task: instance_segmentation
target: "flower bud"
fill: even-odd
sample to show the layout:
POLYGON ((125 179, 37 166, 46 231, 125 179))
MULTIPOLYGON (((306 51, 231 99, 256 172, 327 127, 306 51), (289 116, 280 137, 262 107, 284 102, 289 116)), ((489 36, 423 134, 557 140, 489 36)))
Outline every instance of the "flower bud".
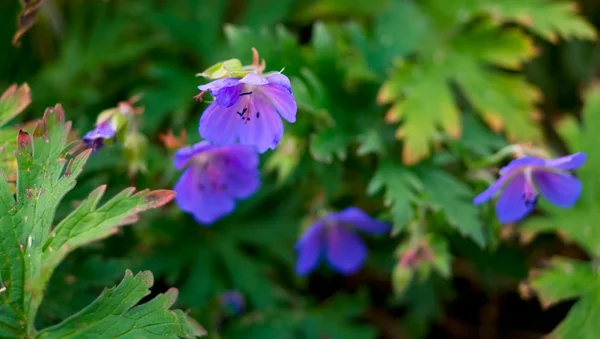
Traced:
POLYGON ((126 135, 123 145, 125 158, 128 163, 129 169, 129 174, 132 175, 137 172, 144 172, 147 170, 146 163, 147 156, 149 143, 147 138, 143 134, 136 132, 126 135))

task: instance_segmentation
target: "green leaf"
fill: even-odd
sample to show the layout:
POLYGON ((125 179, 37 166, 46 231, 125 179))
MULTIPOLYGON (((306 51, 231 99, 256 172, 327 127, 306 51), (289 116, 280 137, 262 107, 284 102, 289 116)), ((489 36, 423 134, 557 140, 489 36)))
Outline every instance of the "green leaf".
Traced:
POLYGON ((525 1, 515 0, 480 0, 480 3, 487 9, 494 19, 501 21, 515 21, 527 27, 531 30, 545 39, 555 43, 559 37, 567 39, 571 38, 586 39, 592 40, 596 38, 596 32, 593 26, 577 13, 577 3, 568 1, 529 0, 525 1))
POLYGON ((390 206, 395 228, 400 230, 413 216, 413 212, 411 203, 417 199, 415 191, 422 189, 422 184, 418 178, 408 168, 389 160, 381 162, 367 188, 368 194, 372 195, 382 190, 385 190, 384 201, 385 205, 390 206))
POLYGON ((250 0, 245 3, 246 10, 242 22, 243 24, 251 27, 270 26, 280 22, 285 19, 288 13, 292 10, 293 0, 250 0))
MULTIPOLYGON (((31 102, 31 92, 29 87, 26 83, 18 87, 15 83, 7 89, 0 97, 0 128, 23 111, 31 102)), ((0 152, 3 152, 2 144, 0 142, 0 152)))
POLYGON ((596 170, 600 167, 600 140, 597 135, 597 131, 595 127, 600 125, 600 85, 596 84, 585 93, 585 104, 582 114, 583 124, 580 125, 571 119, 561 122, 558 131, 572 148, 572 152, 578 151, 587 154, 586 162, 576 173, 582 184, 583 190, 581 197, 573 208, 567 209, 556 207, 542 201, 541 207, 546 211, 546 215, 528 219, 520 230, 526 233, 553 232, 558 231, 562 237, 575 242, 593 256, 600 256, 600 230, 594 220, 600 220, 600 207, 598 203, 600 196, 600 178, 596 170))
POLYGON ((313 311, 308 313, 304 326, 306 338, 320 338, 325 337, 333 339, 358 338, 364 339, 375 338, 377 334, 372 327, 352 322, 352 319, 364 314, 368 305, 368 299, 366 293, 359 293, 351 297, 350 295, 338 294, 327 300, 318 308, 313 311))
POLYGON ((301 151, 305 145, 297 138, 290 134, 286 134, 282 139, 279 146, 275 149, 266 161, 264 166, 267 171, 276 171, 278 183, 285 182, 293 173, 296 168, 297 168, 300 161, 301 151))
POLYGON ((482 248, 486 243, 483 227, 479 218, 479 210, 472 202, 474 195, 468 186, 459 181, 444 171, 432 166, 421 165, 415 170, 423 185, 425 193, 425 200, 431 204, 435 209, 439 209, 444 212, 446 219, 450 225, 458 230, 462 235, 470 237, 474 241, 482 248))
POLYGON ((548 307, 561 302, 578 298, 578 300, 570 310, 566 317, 553 331, 549 336, 557 338, 570 338, 595 339, 600 329, 600 324, 597 320, 600 316, 600 278, 598 274, 598 267, 593 264, 564 258, 556 258, 551 261, 550 267, 541 271, 534 271, 530 280, 530 285, 538 294, 543 306, 548 307))
POLYGON ((515 70, 519 69, 522 63, 535 55, 535 50, 530 39, 517 29, 500 29, 488 21, 484 21, 447 39, 445 32, 429 33, 431 37, 418 51, 421 55, 419 61, 400 63, 391 78, 382 85, 377 101, 383 104, 394 103, 387 114, 387 121, 391 123, 403 122, 397 131, 397 138, 404 140, 403 159, 406 164, 415 164, 430 155, 430 146, 441 139, 439 128, 452 138, 458 139, 462 134, 460 116, 455 96, 450 85, 454 82, 476 110, 493 129, 498 131, 505 127, 509 138, 523 140, 539 140, 540 134, 532 118, 535 103, 540 96, 537 90, 526 83, 520 76, 507 74, 491 68, 490 65, 515 70))
POLYGON ((13 195, 7 180, 1 174, 0 183, 0 239, 0 256, 3 260, 0 272, 0 290, 0 336, 17 337, 32 337, 35 332, 34 323, 37 311, 42 300, 47 283, 55 269, 68 253, 86 244, 106 237, 116 232, 118 226, 130 224, 138 220, 138 214, 145 210, 163 205, 172 199, 174 192, 165 190, 145 191, 132 195, 134 189, 127 189, 100 207, 96 207, 106 186, 99 187, 69 215, 53 229, 51 229, 56 208, 65 195, 75 186, 76 180, 91 153, 91 148, 78 153, 79 143, 66 144, 71 124, 64 121, 64 113, 61 106, 57 105, 46 112, 31 134, 19 130, 15 155, 18 171, 16 186, 16 195, 13 195))
POLYGON ((203 328, 189 318, 180 310, 169 310, 177 298, 177 289, 171 289, 147 302, 142 304, 138 304, 143 298, 150 294, 149 288, 153 285, 153 275, 148 271, 139 273, 135 276, 128 269, 122 282, 117 286, 106 290, 90 305, 61 323, 39 332, 36 338, 44 339, 55 338, 97 338, 101 337, 114 338, 195 338, 206 334, 203 328))
POLYGON ((304 6, 301 11, 296 12, 295 14, 296 19, 304 21, 313 21, 320 18, 335 16, 370 15, 376 14, 384 11, 388 6, 391 1, 389 0, 374 0, 370 2, 366 2, 361 0, 320 0, 316 1, 311 1, 308 6, 304 6))
POLYGON ((310 152, 315 160, 326 163, 331 163, 335 157, 342 161, 346 159, 347 152, 346 149, 351 141, 354 139, 354 135, 347 133, 346 134, 344 129, 336 128, 335 127, 320 131, 312 135, 310 141, 310 152))

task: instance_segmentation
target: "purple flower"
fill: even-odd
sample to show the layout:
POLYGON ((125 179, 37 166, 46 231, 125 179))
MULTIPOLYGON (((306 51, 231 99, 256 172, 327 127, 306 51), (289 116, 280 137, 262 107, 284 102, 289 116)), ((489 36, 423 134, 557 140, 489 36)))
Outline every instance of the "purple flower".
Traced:
POLYGON ((499 219, 502 223, 512 223, 521 220, 533 210, 540 194, 553 204, 563 208, 571 207, 577 200, 581 194, 582 188, 580 181, 569 174, 567 171, 577 169, 585 163, 586 156, 583 152, 550 160, 545 160, 533 157, 524 157, 514 160, 500 170, 500 178, 486 190, 474 199, 474 204, 479 205, 491 199, 497 192, 502 190, 496 204, 496 212, 499 219))
POLYGON ((306 275, 317 267, 323 254, 332 268, 345 275, 354 273, 362 266, 367 256, 367 249, 362 239, 355 234, 356 230, 371 234, 383 234, 389 232, 391 226, 371 218, 363 211, 355 207, 350 207, 338 213, 332 213, 312 225, 302 236, 298 241, 295 248, 298 253, 298 257, 296 265, 296 272, 300 275, 306 275))
POLYGON ((278 73, 264 77, 256 73, 250 73, 240 79, 236 78, 226 78, 213 81, 205 85, 197 87, 202 91, 209 91, 215 100, 205 111, 200 121, 200 135, 218 145, 225 145, 234 144, 238 141, 242 144, 254 147, 260 154, 269 149, 275 149, 283 134, 283 125, 281 117, 290 122, 295 122, 297 107, 288 78, 282 74, 278 73))
POLYGON ((222 308, 230 313, 235 315, 239 314, 243 312, 245 307, 245 301, 244 297, 240 292, 235 290, 230 290, 232 291, 227 291, 223 293, 219 296, 219 301, 222 308))
POLYGON ((112 124, 112 120, 108 119, 101 123, 97 124, 96 128, 90 131, 84 135, 83 140, 87 146, 96 150, 102 147, 105 139, 110 139, 114 137, 116 133, 116 131, 112 124))
POLYGON ((174 167, 179 170, 188 165, 174 188, 176 194, 175 201, 182 210, 191 213, 198 222, 204 224, 210 224, 233 211, 235 204, 235 199, 247 198, 255 192, 260 184, 260 173, 257 168, 258 164, 258 156, 252 149, 242 145, 234 145, 221 147, 212 145, 207 140, 192 146, 179 149, 174 158, 174 167))

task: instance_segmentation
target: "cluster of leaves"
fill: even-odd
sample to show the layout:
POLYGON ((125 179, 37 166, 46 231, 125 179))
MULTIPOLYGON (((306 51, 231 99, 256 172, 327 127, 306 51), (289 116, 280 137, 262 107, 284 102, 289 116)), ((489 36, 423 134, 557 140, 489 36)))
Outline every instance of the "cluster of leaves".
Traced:
MULTIPOLYGON (((101 189, 82 202, 89 191, 102 184, 123 203, 122 214, 144 205, 143 197, 117 192, 129 186, 164 188, 174 184, 177 174, 166 159, 172 154, 160 144, 158 134, 186 129, 192 143, 197 141, 197 121, 204 106, 193 101, 198 80, 192 75, 219 61, 236 57, 249 64, 250 47, 257 48, 271 70, 284 69, 299 105, 298 122, 286 125, 286 135, 276 150, 265 154, 263 185, 258 195, 240 203, 235 213, 206 230, 172 205, 159 213, 148 212, 134 227, 103 241, 101 247, 87 246, 68 258, 51 279, 37 322, 64 335, 76 322, 95 317, 90 312, 122 310, 121 315, 134 318, 145 311, 160 323, 187 324, 180 312, 175 318, 167 318, 173 299, 172 291, 133 308, 147 293, 150 280, 146 274, 127 275, 122 283, 72 318, 63 320, 93 298, 102 284, 115 282, 125 268, 153 271, 159 284, 180 286, 179 303, 213 335, 238 338, 323 337, 333 338, 390 336, 404 331, 408 337, 422 337, 445 315, 444 306, 452 295, 452 281, 465 257, 479 284, 513 291, 525 274, 524 254, 499 245, 500 226, 488 207, 482 212, 471 203, 475 190, 471 182, 488 180, 492 172, 482 171, 480 160, 512 141, 544 142, 539 120, 550 114, 538 106, 544 99, 541 90, 526 81, 523 68, 530 61, 548 75, 555 71, 535 58, 560 39, 594 39, 594 29, 578 15, 572 1, 525 0, 377 0, 369 1, 347 0, 299 1, 287 0, 213 1, 178 0, 165 5, 164 1, 79 3, 47 2, 48 9, 24 37, 19 59, 12 49, 0 58, 0 74, 30 81, 35 94, 33 106, 39 109, 60 99, 70 111, 79 130, 91 128, 96 113, 134 94, 144 93, 142 103, 146 109, 140 129, 151 139, 146 173, 126 180, 127 163, 118 150, 107 148, 91 157, 77 184, 56 211, 66 228, 77 227, 69 216, 75 201, 79 211, 97 216, 101 189), (302 226, 324 209, 339 209, 356 204, 374 216, 394 223, 393 236, 374 245, 365 269, 352 278, 341 280, 322 268, 308 280, 293 279, 294 256, 293 247, 302 226), (224 315, 217 300, 220 293, 232 289, 239 290, 247 297, 248 311, 232 319, 224 315), (119 294, 132 292, 121 308, 111 306, 119 294), (97 267, 103 278, 89 271, 87 266, 97 267), (9 67, 26 64, 15 73, 9 67)), ((559 126, 559 134, 573 151, 589 152, 591 158, 581 173, 587 195, 576 209, 562 212, 543 206, 544 215, 525 224, 525 231, 560 232, 595 256, 597 245, 593 238, 595 170, 593 128, 594 94, 590 94, 582 126, 570 118, 559 126)), ((558 260, 555 268, 539 273, 530 283, 548 303, 583 295, 557 333, 568 337, 586 319, 593 319, 593 287, 584 290, 569 277, 571 270, 592 276, 595 264, 558 260)), ((123 216, 103 224, 92 240, 105 237, 130 218, 123 216)), ((0 130, 0 147, 17 147, 17 129, 0 130)), ((16 164, 2 152, 0 166, 14 183, 16 164)), ((105 327, 116 315, 104 312, 104 316, 90 331, 105 327)), ((1 13, 16 13, 19 6, 0 4, 1 13)), ((77 238, 72 245, 85 245, 90 241, 77 238)), ((41 250, 58 247, 34 242, 41 250)), ((26 87, 13 92, 25 96, 26 87)), ((584 324, 591 334, 595 324, 584 324)))
MULTIPOLYGON (((36 316, 49 280, 56 268, 70 252, 86 244, 103 239, 116 232, 118 227, 135 222, 140 212, 163 205, 172 199, 174 193, 165 190, 143 191, 134 194, 134 189, 125 190, 102 205, 97 206, 105 190, 105 185, 96 189, 65 218, 52 228, 55 211, 62 198, 76 185, 76 180, 91 153, 91 149, 80 151, 79 142, 67 143, 71 123, 65 122, 63 108, 59 105, 44 112, 43 119, 34 124, 32 132, 11 129, 2 131, 17 142, 4 144, 2 151, 13 155, 16 162, 16 181, 13 188, 2 170, 0 181, 0 223, 2 268, 0 272, 1 299, 0 310, 0 336, 10 338, 35 338, 94 337, 106 335, 110 337, 152 337, 191 338, 204 334, 203 329, 181 311, 168 311, 178 295, 174 288, 144 304, 135 306, 141 299, 150 293, 149 288, 154 284, 151 272, 142 272, 135 276, 128 270, 119 286, 104 291, 93 303, 56 325, 37 331, 35 325, 36 316)), ((23 110, 30 102, 28 85, 8 89, 0 99, 0 121, 3 125, 23 110)))
POLYGON ((539 293, 543 305, 547 307, 566 300, 580 298, 566 318, 552 333, 558 337, 569 338, 595 338, 599 326, 594 319, 600 311, 598 304, 600 297, 600 278, 598 274, 597 259, 600 254, 600 234, 595 224, 600 217, 599 195, 600 183, 595 169, 600 165, 600 156, 598 149, 600 142, 593 127, 600 123, 600 87, 597 83, 586 92, 586 104, 582 114, 581 123, 572 117, 567 118, 559 123, 558 131, 571 149, 581 150, 588 155, 586 167, 579 171, 579 177, 585 188, 580 201, 575 208, 567 211, 544 206, 545 215, 529 220, 522 229, 525 237, 530 238, 539 233, 548 232, 557 232, 565 241, 573 242, 585 250, 592 260, 588 262, 571 258, 560 257, 552 258, 545 269, 532 271, 529 282, 532 288, 539 293))

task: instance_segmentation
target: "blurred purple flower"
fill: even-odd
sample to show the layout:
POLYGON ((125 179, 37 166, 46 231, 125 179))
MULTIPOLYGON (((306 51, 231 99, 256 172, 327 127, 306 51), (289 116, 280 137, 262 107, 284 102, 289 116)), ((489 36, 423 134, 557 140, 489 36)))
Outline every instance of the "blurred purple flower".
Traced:
POLYGON ((187 167, 174 188, 176 194, 175 201, 182 210, 191 213, 198 222, 204 224, 210 224, 233 211, 235 206, 235 199, 247 198, 255 192, 260 185, 260 173, 258 169, 258 156, 252 149, 242 145, 234 145, 221 147, 212 145, 207 140, 192 146, 179 149, 174 157, 174 167, 179 170, 187 167))
POLYGON ((540 193, 550 202, 555 205, 566 208, 571 207, 578 199, 582 190, 582 186, 579 180, 570 175, 567 171, 576 169, 583 165, 586 159, 586 153, 578 153, 554 159, 545 160, 529 156, 516 159, 500 170, 500 178, 486 190, 474 199, 474 204, 479 205, 491 199, 497 192, 502 191, 496 203, 496 212, 499 219, 502 223, 511 223, 519 221, 529 214, 535 207, 540 193))
POLYGON ((367 256, 367 249, 362 239, 355 234, 356 230, 371 234, 383 234, 389 232, 390 225, 371 218, 363 211, 355 207, 350 207, 338 213, 331 213, 311 226, 298 241, 295 248, 298 253, 298 257, 296 265, 296 272, 300 275, 306 275, 315 269, 324 254, 330 266, 335 270, 345 275, 354 273, 362 266, 367 256))
POLYGON ((227 291, 223 293, 219 296, 219 301, 222 308, 230 313, 235 315, 239 314, 243 312, 245 308, 245 301, 244 297, 240 292, 235 290, 230 290, 232 291, 227 291))
POLYGON ((202 91, 209 91, 215 100, 206 110, 201 118, 199 131, 202 137, 211 141, 216 145, 224 145, 235 144, 238 140, 241 144, 254 147, 260 154, 269 149, 275 149, 283 134, 283 125, 281 117, 290 122, 295 122, 296 118, 297 105, 293 96, 289 79, 282 74, 277 73, 264 77, 256 73, 250 73, 242 78, 227 78, 216 80, 198 87, 202 91))
POLYGON ((96 128, 90 131, 84 135, 83 140, 87 146, 95 150, 96 150, 102 147, 105 139, 110 139, 114 137, 116 133, 116 131, 112 124, 112 120, 109 119, 97 125, 96 128))

